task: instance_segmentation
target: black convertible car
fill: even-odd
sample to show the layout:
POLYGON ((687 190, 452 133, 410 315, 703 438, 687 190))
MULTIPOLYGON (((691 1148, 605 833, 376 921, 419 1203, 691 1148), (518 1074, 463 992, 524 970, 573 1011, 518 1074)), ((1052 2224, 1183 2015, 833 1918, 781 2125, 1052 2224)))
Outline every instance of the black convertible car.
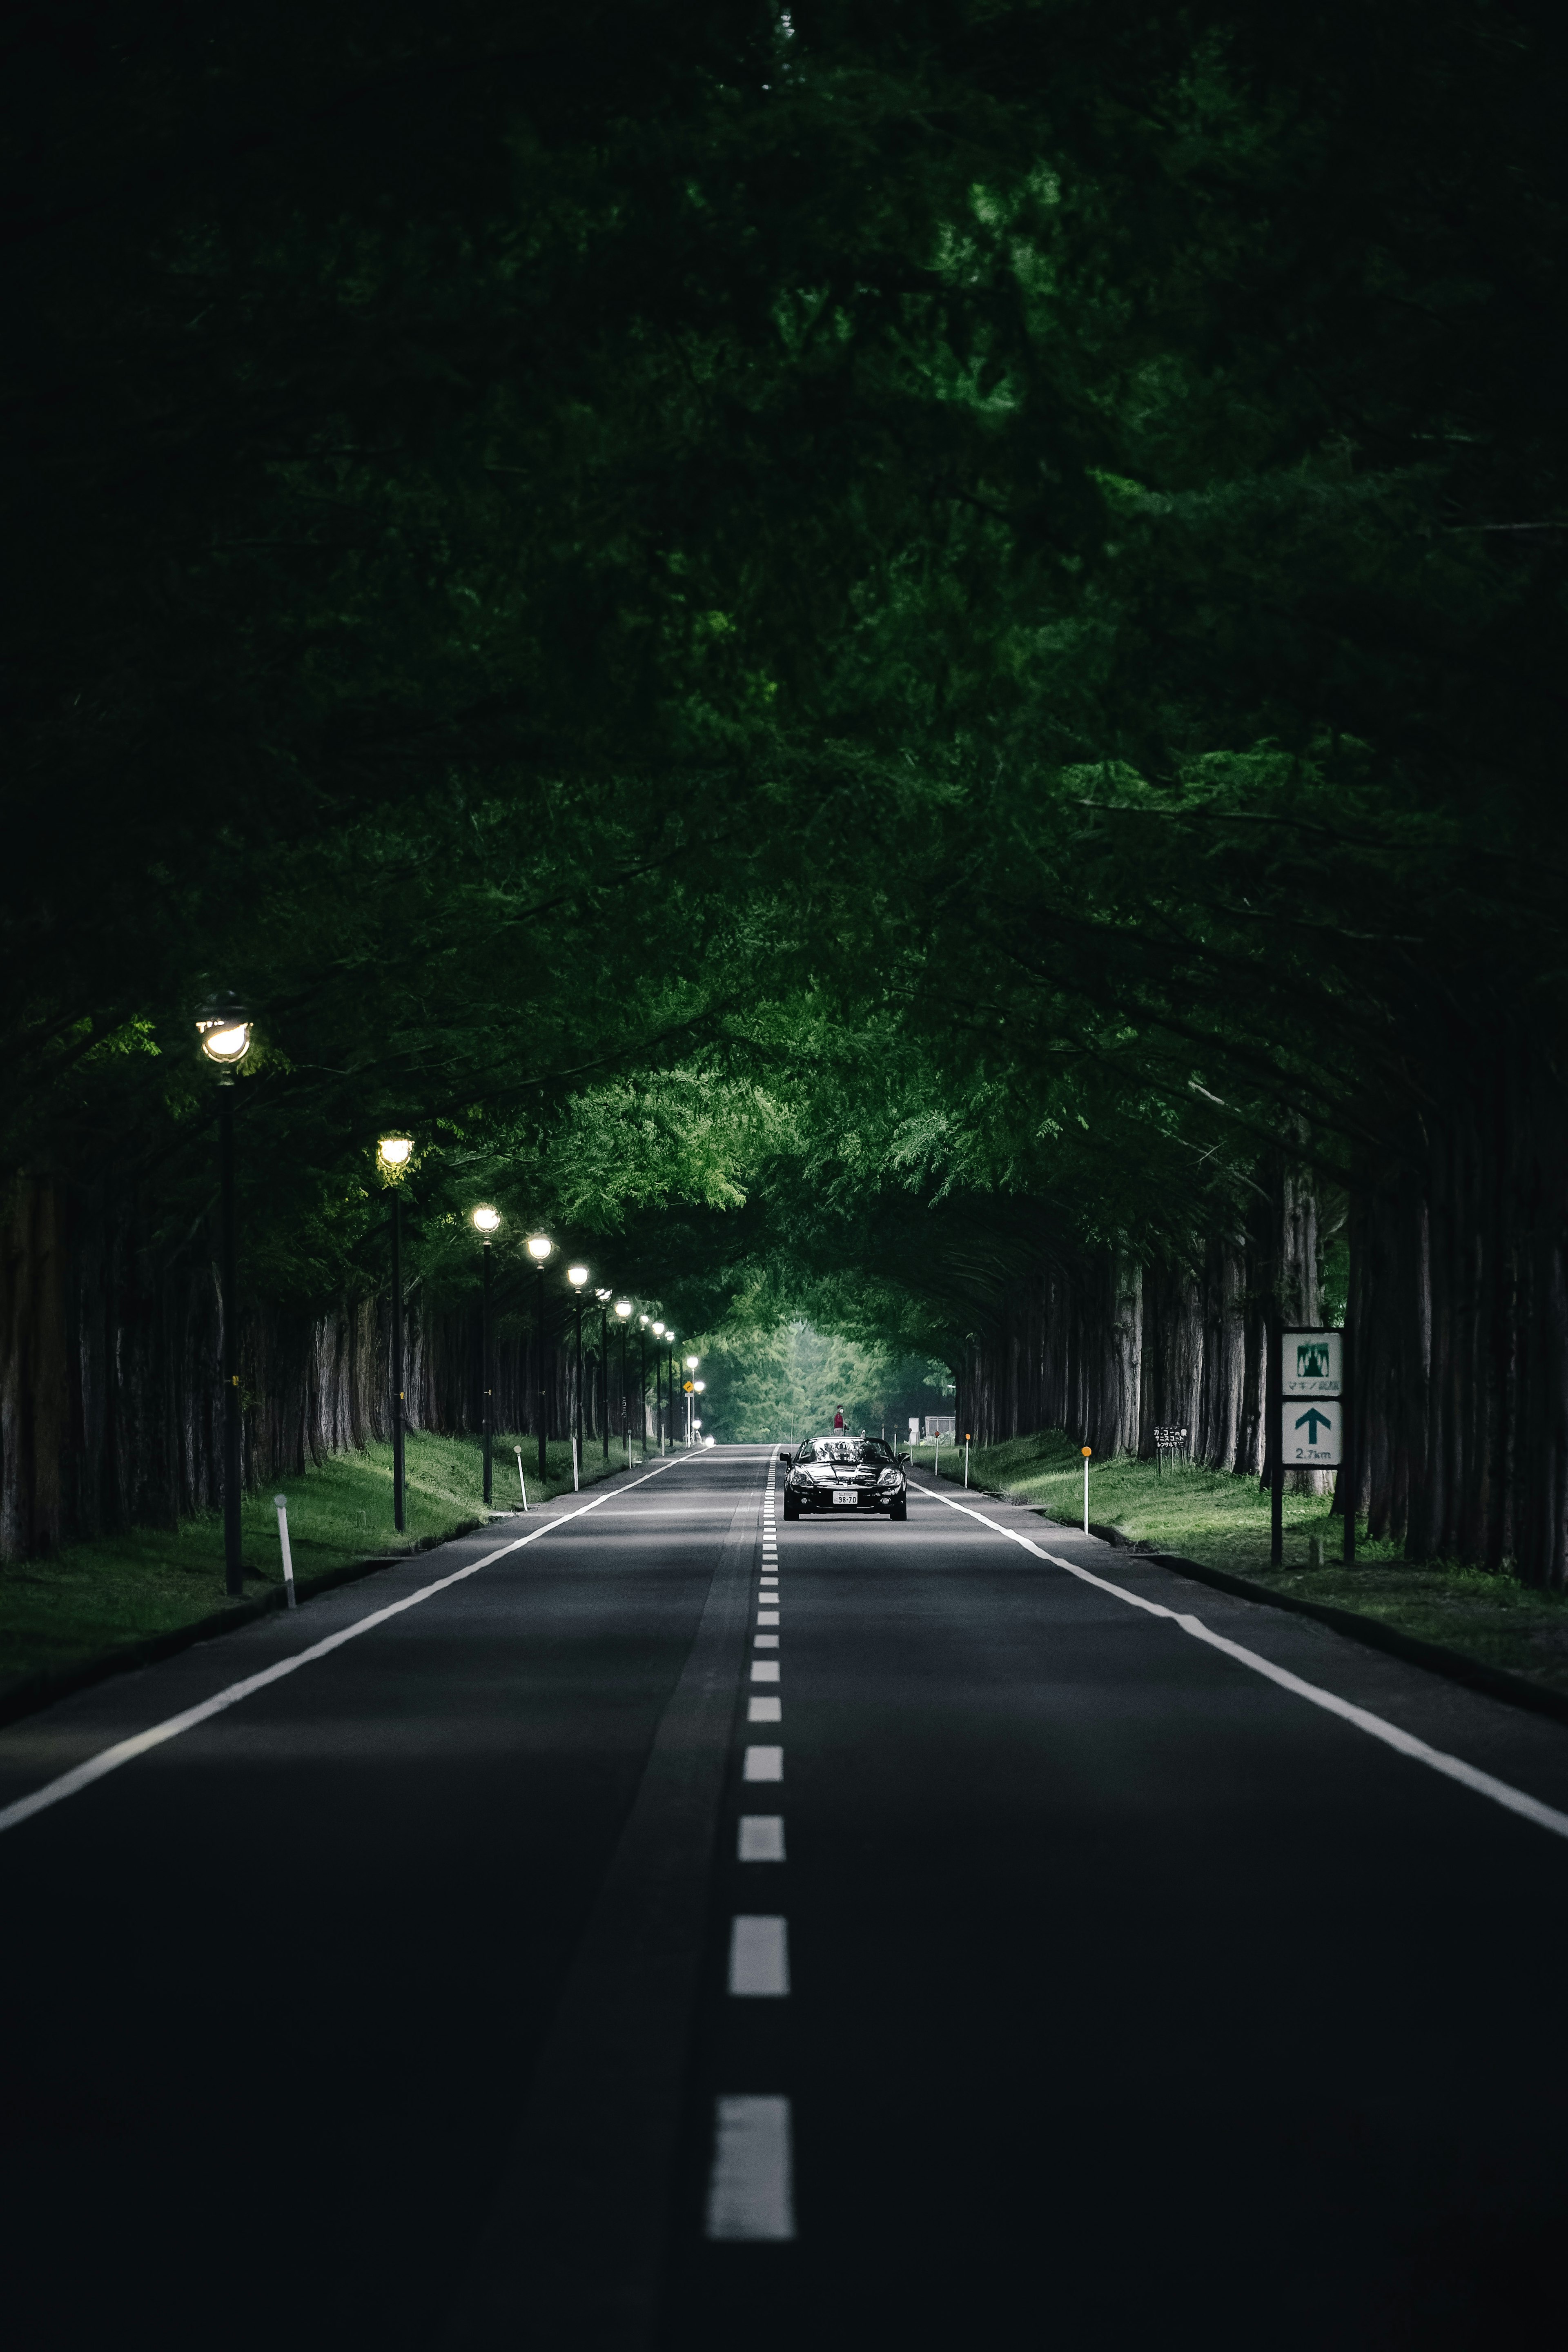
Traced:
POLYGON ((896 1456, 885 1441, 836 1434, 804 1442, 793 1454, 782 1451, 780 1459, 787 1467, 783 1514, 786 1520, 798 1519, 803 1511, 882 1510, 894 1521, 907 1519, 906 1455, 896 1456))

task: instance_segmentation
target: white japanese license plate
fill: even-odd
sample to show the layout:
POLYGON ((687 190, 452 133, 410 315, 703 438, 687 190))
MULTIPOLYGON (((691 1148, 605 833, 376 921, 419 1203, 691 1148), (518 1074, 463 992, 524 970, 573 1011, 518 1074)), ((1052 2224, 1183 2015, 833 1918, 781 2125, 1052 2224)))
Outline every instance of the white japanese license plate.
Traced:
POLYGON ((851 1490, 835 1489, 833 1498, 835 1507, 855 1507, 858 1503, 858 1493, 851 1490))

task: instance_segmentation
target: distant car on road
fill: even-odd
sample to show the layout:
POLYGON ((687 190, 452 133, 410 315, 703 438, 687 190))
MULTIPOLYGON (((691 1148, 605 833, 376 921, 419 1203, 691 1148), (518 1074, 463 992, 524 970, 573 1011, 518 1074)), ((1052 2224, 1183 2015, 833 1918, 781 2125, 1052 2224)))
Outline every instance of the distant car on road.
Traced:
POLYGON ((907 1485, 903 1473, 908 1455, 895 1455, 885 1441, 835 1433, 802 1444, 793 1454, 781 1450, 781 1462, 787 1465, 783 1514, 786 1520, 798 1519, 804 1511, 883 1511, 891 1520, 907 1520, 907 1485))

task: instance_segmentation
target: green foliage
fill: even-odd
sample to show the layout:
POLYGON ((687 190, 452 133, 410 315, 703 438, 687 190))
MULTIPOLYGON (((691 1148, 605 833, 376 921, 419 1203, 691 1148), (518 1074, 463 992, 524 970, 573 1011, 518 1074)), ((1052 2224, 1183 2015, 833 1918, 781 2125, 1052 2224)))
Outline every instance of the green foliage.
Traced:
POLYGON ((847 1425, 858 1432, 899 1433, 906 1428, 905 1415, 933 1410, 941 1368, 818 1329, 799 1316, 784 1321, 737 1313, 730 1325, 692 1342, 708 1389, 700 1402, 705 1433, 726 1442, 788 1442, 830 1429, 836 1410, 842 1410, 847 1425))
MULTIPOLYGON (((668 6, 525 20, 490 5, 230 9, 204 34, 111 0, 81 41, 39 20, 13 60, 5 620, 3 1110, 9 1160, 140 1193, 163 1249, 185 1250, 212 1202, 212 1098, 189 1023, 209 984, 237 986, 256 1006, 259 1043, 237 1091, 248 1285, 303 1308, 382 1280, 377 1129, 414 1132, 408 1256, 431 1297, 472 1288, 468 1206, 497 1199, 504 1311, 537 1224, 691 1329, 753 1294, 860 1349, 952 1359, 1020 1270, 1106 1248, 1185 1257, 1243 1218, 1267 1159, 1287 1145, 1333 1186, 1397 1160, 1500 1029, 1563 1035, 1560 661, 1565 574, 1556 89, 1565 36, 1546 13, 1396 1, 1368 40, 1365 8, 1065 11, 959 0, 925 11, 668 6)), ((868 1411, 893 1377, 872 1353, 841 1366, 868 1411)))

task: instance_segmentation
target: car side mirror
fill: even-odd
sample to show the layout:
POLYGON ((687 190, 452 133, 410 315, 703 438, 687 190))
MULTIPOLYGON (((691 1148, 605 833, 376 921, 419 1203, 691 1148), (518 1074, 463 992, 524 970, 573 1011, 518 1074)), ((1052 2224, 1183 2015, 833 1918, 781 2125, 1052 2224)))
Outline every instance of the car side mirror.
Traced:
POLYGON ((910 1457, 908 1454, 902 1454, 898 1456, 898 1464, 900 1468, 910 1466, 910 1457))
POLYGON ((791 1453, 781 1449, 778 1458, 782 1466, 788 1468, 793 1467, 795 1456, 791 1453))

